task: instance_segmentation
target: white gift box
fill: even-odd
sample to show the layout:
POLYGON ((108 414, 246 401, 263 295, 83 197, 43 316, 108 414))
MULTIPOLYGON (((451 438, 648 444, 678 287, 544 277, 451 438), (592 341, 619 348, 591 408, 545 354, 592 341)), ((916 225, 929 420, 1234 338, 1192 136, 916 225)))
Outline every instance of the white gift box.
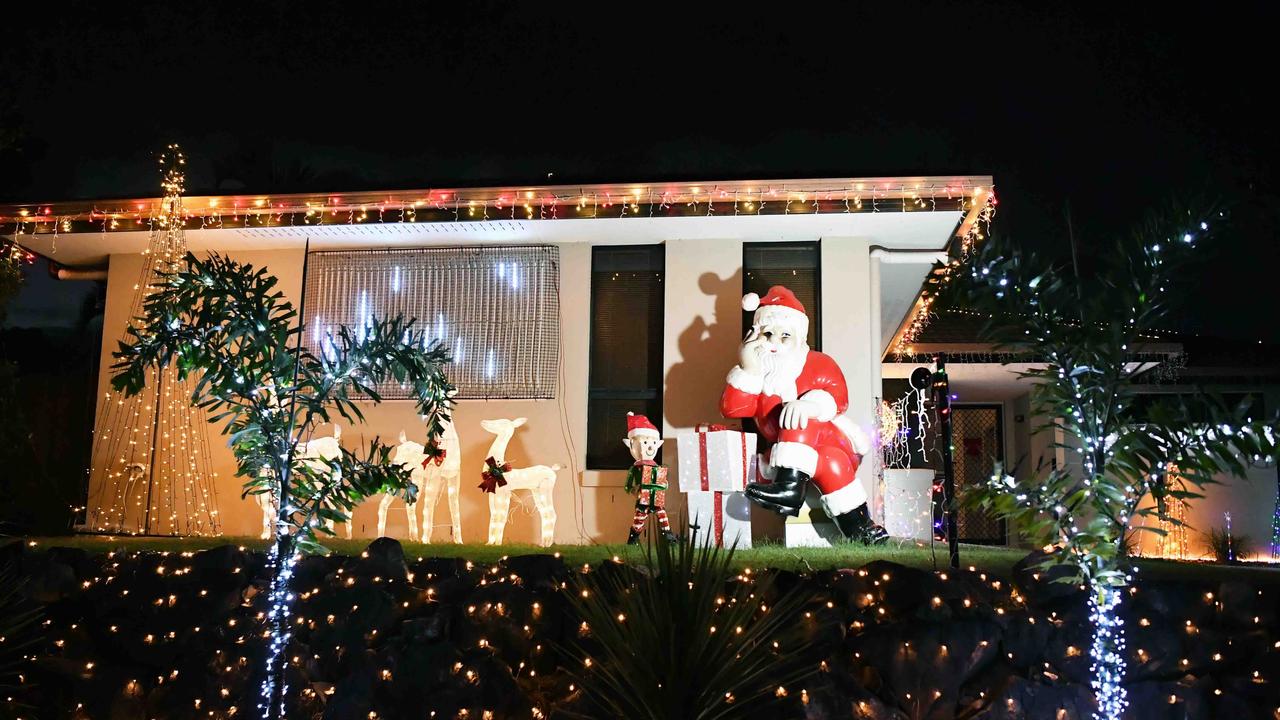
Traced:
POLYGON ((742 492, 701 491, 687 492, 687 515, 690 526, 697 526, 696 542, 698 546, 712 545, 727 547, 735 545, 739 548, 751 548, 751 502, 742 492))
POLYGON ((688 493, 701 491, 739 492, 744 490, 747 483, 755 480, 757 436, 753 433, 745 433, 735 430, 715 429, 716 426, 699 426, 696 432, 677 435, 678 468, 678 490, 688 493))

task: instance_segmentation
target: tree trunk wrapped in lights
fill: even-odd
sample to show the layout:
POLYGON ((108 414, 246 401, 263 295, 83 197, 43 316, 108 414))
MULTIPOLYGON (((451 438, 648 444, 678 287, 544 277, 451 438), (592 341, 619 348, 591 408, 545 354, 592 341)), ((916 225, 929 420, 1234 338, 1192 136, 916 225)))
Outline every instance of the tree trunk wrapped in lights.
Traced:
POLYGON ((322 551, 315 531, 332 534, 331 524, 347 522, 355 505, 374 494, 391 493, 412 500, 416 490, 408 468, 391 462, 392 447, 375 438, 360 456, 344 448, 336 458, 305 461, 294 452, 317 424, 330 422, 333 412, 352 423, 364 420, 356 399, 379 403, 378 384, 390 381, 412 385, 418 413, 427 418, 427 445, 438 441, 450 416, 452 388, 442 369, 450 359, 445 349, 429 342, 411 319, 374 320, 357 329, 342 327, 326 335, 314 353, 302 345, 303 331, 295 309, 276 288, 277 280, 265 271, 216 254, 203 261, 188 253, 179 268, 165 274, 115 354, 113 386, 128 395, 140 392, 150 368, 174 368, 179 379, 195 379, 190 402, 208 412, 231 442, 246 494, 273 494, 279 511, 270 559, 273 572, 267 598, 268 656, 259 711, 264 718, 285 718, 287 694, 284 669, 293 596, 290 585, 298 553, 322 551))
POLYGON ((990 315, 985 331, 1003 347, 1043 358, 1045 366, 1018 373, 1032 381, 1032 411, 1049 420, 1035 431, 1060 431, 1067 440, 1050 447, 1080 454, 1079 466, 1040 463, 1022 482, 998 469, 994 477, 964 500, 968 504, 988 509, 1015 522, 1030 540, 1049 549, 1044 562, 1071 566, 1077 571, 1061 581, 1089 585, 1093 628, 1092 669, 1098 718, 1118 719, 1127 705, 1125 689, 1124 630, 1119 611, 1125 590, 1133 581, 1133 568, 1125 562, 1124 538, 1129 532, 1150 531, 1163 536, 1183 525, 1181 507, 1219 474, 1243 475, 1250 461, 1276 457, 1280 418, 1257 420, 1246 403, 1231 408, 1214 396, 1199 394, 1140 409, 1135 401, 1132 357, 1153 335, 1156 324, 1167 317, 1183 276, 1179 274, 1196 245, 1212 239, 1210 220, 1220 221, 1222 214, 1176 209, 1152 218, 1098 259, 1099 267, 1086 280, 999 237, 977 250, 968 275, 953 275, 939 281, 942 299, 990 315), (1152 516, 1158 523, 1134 523, 1152 516))

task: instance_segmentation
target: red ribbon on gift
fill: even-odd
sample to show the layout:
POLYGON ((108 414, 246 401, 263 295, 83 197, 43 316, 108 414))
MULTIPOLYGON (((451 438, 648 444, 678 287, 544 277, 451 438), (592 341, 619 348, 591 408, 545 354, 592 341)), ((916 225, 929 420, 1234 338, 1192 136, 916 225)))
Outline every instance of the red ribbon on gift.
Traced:
POLYGON ((513 469, 511 463, 504 463, 499 466, 493 457, 487 457, 486 462, 488 468, 482 472, 483 481, 478 487, 483 491, 487 493, 494 493, 498 487, 506 486, 507 482, 504 477, 505 473, 509 472, 513 469))
POLYGON ((718 547, 723 547, 724 522, 723 513, 723 494, 719 491, 713 492, 713 537, 714 545, 718 547))

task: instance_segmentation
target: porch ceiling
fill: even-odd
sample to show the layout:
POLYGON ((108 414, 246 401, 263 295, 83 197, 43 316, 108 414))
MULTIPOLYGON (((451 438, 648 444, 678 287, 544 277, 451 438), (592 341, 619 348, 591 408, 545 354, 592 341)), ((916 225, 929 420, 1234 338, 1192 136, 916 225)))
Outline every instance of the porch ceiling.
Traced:
MULTIPOLYGON (((640 218, 600 218, 520 221, 389 223, 186 230, 189 250, 232 252, 251 249, 301 248, 309 238, 312 250, 368 249, 461 244, 544 243, 641 244, 678 239, 738 239, 750 241, 791 241, 863 237, 884 248, 941 250, 946 246, 963 214, 958 211, 923 211, 919 212, 640 218)), ((104 263, 110 254, 142 252, 150 236, 145 230, 22 235, 19 240, 26 248, 65 265, 94 265, 104 263)))
MULTIPOLYGON (((957 396, 955 402, 1000 402, 1016 398, 1030 391, 1032 381, 1019 378, 1018 373, 1046 367, 1046 363, 962 363, 950 362, 945 366, 952 394, 957 396)), ((932 363, 881 363, 882 378, 908 378, 917 367, 933 368, 932 363)), ((1150 362, 1128 362, 1124 371, 1131 376, 1152 369, 1158 363, 1150 362)))

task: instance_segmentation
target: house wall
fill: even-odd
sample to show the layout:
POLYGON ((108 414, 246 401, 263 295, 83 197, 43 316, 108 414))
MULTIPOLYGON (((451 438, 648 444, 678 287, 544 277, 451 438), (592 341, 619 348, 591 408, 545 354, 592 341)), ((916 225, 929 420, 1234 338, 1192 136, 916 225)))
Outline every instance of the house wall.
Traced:
MULTIPOLYGON (((1188 524, 1185 558, 1208 558, 1211 554, 1204 537, 1207 531, 1225 526, 1225 513, 1231 512, 1233 534, 1247 536, 1253 541, 1255 554, 1267 555, 1272 531, 1272 520, 1277 498, 1277 468, 1271 466, 1250 468, 1244 477, 1216 476, 1216 483, 1200 490, 1205 497, 1191 501, 1185 519, 1188 524)), ((1026 480, 1034 474, 1038 463, 1042 458, 1047 467, 1051 460, 1079 477, 1083 467, 1082 456, 1073 449, 1079 444, 1059 431, 1033 432, 1048 419, 1031 414, 1028 393, 1004 402, 1006 417, 1006 461, 1012 464, 1022 459, 1015 476, 1020 480, 1026 480), (1013 422, 1015 414, 1023 414, 1027 421, 1020 425, 1013 422), (1053 448, 1051 443, 1065 443, 1069 448, 1053 448)), ((1141 555, 1161 555, 1161 538, 1155 533, 1139 532, 1136 537, 1141 555)), ((1280 400, 1275 393, 1267 393, 1266 408, 1275 408, 1280 400)), ((1020 542, 1015 528, 1009 527, 1011 545, 1020 542)), ((965 399, 980 403, 983 398, 970 395, 965 399)), ((1153 517, 1147 524, 1158 525, 1153 517)), ((1150 507, 1149 497, 1142 506, 1150 507)))
MULTIPOLYGON (((561 464, 554 496, 559 516, 555 541, 564 543, 617 542, 625 539, 635 501, 622 491, 623 471, 585 471, 586 411, 589 347, 591 246, 585 243, 560 244, 561 339, 562 374, 555 400, 461 400, 453 414, 462 445, 463 473, 460 496, 464 541, 484 541, 488 522, 487 497, 475 487, 492 437, 479 428, 480 419, 528 417, 508 448, 507 459, 515 465, 561 464)), ((741 337, 742 239, 668 240, 665 281, 664 436, 670 439, 698 423, 717 420, 724 377, 734 362, 741 337)), ((842 364, 855 399, 879 381, 878 366, 869 350, 871 299, 867 291, 868 245, 866 240, 841 239, 822 243, 824 349, 842 364)), ((254 501, 241 499, 233 455, 213 425, 208 432, 221 521, 225 535, 257 535, 261 526, 261 513, 254 501)), ((109 387, 110 356, 126 323, 143 260, 139 254, 111 255, 99 386, 109 387)), ((420 422, 411 401, 388 401, 365 408, 366 424, 343 428, 343 446, 353 449, 375 437, 392 443, 402 429, 412 434, 420 422)), ((296 305, 302 292, 302 249, 235 251, 235 260, 265 267, 279 279, 279 289, 296 305)), ((532 542, 537 536, 537 513, 528 501, 527 512, 514 508, 505 538, 511 542, 532 542)), ((367 502, 354 512, 355 536, 372 537, 376 531, 376 502, 367 502)), ((407 537, 405 506, 396 502, 388 516, 388 535, 407 537)), ((447 541, 449 518, 443 496, 436 509, 434 541, 447 541)), ((755 522, 758 534, 781 535, 781 520, 762 511, 755 522)), ((863 427, 871 427, 871 394, 853 405, 849 412, 863 427)), ((685 506, 680 493, 670 493, 669 508, 678 516, 685 506)), ((664 463, 675 467, 675 442, 664 447, 664 463)), ((316 435, 329 435, 333 429, 322 425, 316 435)))
MULTIPOLYGON (((564 467, 554 493, 559 515, 556 537, 557 542, 580 542, 593 538, 624 538, 631 505, 620 488, 583 487, 576 480, 585 460, 585 417, 589 327, 590 247, 584 244, 566 244, 561 247, 561 349, 564 373, 556 400, 470 400, 458 402, 454 416, 462 447, 463 465, 460 500, 464 541, 483 541, 487 535, 488 512, 486 496, 478 490, 479 472, 493 437, 478 426, 481 419, 527 417, 529 422, 517 432, 508 448, 507 459, 517 466, 558 463, 564 467)), ((241 483, 235 476, 234 456, 214 426, 209 427, 212 469, 218 474, 217 493, 224 534, 239 536, 258 534, 261 526, 261 514, 254 501, 240 498, 241 483)), ((403 428, 411 434, 421 423, 410 400, 391 400, 376 406, 364 404, 365 425, 343 428, 343 446, 353 449, 375 437, 392 443, 403 428)), ((141 266, 141 255, 113 255, 110 264, 104 328, 124 328, 141 266)), ((240 251, 233 255, 239 261, 265 267, 279 279, 279 289, 296 305, 302 292, 302 250, 240 251)), ((513 542, 532 542, 537 535, 537 515, 529 501, 528 512, 513 510, 506 538, 513 542)), ((355 536, 371 537, 376 534, 376 500, 359 506, 354 515, 355 536)), ((388 535, 407 537, 407 520, 403 503, 395 503, 388 515, 388 535)), ((449 518, 443 496, 436 509, 434 541, 447 541, 449 518)), ((117 333, 105 332, 100 386, 107 387, 111 352, 118 339, 117 333)), ((331 426, 320 426, 317 436, 331 434, 331 426)))

